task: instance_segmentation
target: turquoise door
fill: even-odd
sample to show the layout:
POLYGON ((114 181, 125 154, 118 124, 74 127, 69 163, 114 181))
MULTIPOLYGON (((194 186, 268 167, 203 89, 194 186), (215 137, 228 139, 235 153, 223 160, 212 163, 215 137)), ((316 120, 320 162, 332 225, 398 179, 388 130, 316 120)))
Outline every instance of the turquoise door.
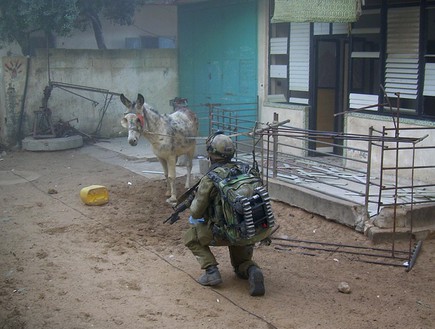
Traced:
MULTIPOLYGON (((178 6, 179 37, 179 83, 180 97, 187 98, 192 108, 203 116, 207 108, 204 104, 216 103, 225 104, 257 103, 257 0, 223 0, 217 1, 214 0, 196 4, 178 6)), ((202 137, 208 134, 209 129, 207 120, 200 120, 200 133, 202 137)), ((257 107, 247 105, 249 116, 255 119, 257 115, 257 107)))

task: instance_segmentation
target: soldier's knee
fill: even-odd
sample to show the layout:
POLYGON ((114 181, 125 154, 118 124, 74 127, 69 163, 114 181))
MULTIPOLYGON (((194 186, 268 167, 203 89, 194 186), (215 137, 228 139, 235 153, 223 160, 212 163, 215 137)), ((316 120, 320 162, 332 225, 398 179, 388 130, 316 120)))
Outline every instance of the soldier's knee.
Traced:
POLYGON ((186 231, 183 238, 184 245, 187 247, 195 243, 198 243, 198 239, 196 229, 195 227, 192 227, 186 231))

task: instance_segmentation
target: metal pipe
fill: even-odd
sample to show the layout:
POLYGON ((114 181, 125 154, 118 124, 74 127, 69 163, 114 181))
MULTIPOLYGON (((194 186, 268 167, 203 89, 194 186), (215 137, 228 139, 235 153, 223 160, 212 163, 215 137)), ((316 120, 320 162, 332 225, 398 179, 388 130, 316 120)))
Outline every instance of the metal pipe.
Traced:
MULTIPOLYGON (((367 162, 366 177, 365 198, 365 206, 366 212, 368 215, 369 211, 369 200, 370 190, 371 170, 371 164, 372 148, 372 144, 369 140, 368 144, 368 148, 367 157, 368 158, 367 162)), ((369 129, 369 136, 371 137, 373 134, 373 127, 372 125, 369 129)))
POLYGON ((105 89, 98 88, 81 85, 72 84, 60 82, 52 81, 50 81, 50 85, 54 87, 65 88, 76 89, 80 90, 96 92, 101 93, 108 93, 114 95, 119 96, 121 95, 120 93, 110 92, 109 90, 105 89))
POLYGON ((272 174, 275 179, 277 176, 277 164, 278 144, 278 136, 277 132, 278 128, 276 125, 279 121, 279 118, 278 113, 274 112, 273 124, 276 126, 272 127, 273 148, 273 153, 272 155, 273 159, 272 161, 273 165, 273 169, 272 174))
POLYGON ((314 247, 304 246, 289 244, 278 244, 280 243, 276 244, 282 247, 289 247, 302 249, 313 250, 330 252, 335 253, 339 253, 355 255, 360 255, 369 257, 373 257, 391 259, 396 259, 405 261, 409 259, 406 257, 397 257, 393 255, 387 255, 375 254, 360 252, 343 250, 339 250, 338 248, 334 249, 324 248, 314 247))
MULTIPOLYGON (((364 263, 379 265, 391 266, 396 267, 402 267, 405 265, 401 264, 388 263, 386 262, 374 261, 359 259, 360 258, 356 259, 349 259, 352 261, 356 261, 364 263)), ((296 251, 281 248, 278 246, 276 246, 275 249, 282 251, 290 252, 303 255, 310 256, 318 256, 317 254, 305 252, 294 252, 296 251)))
POLYGON ((407 271, 410 271, 413 267, 415 264, 417 258, 422 247, 423 241, 421 240, 419 240, 415 248, 412 253, 411 258, 410 256, 409 263, 407 269, 407 271))
MULTIPOLYGON (((381 248, 369 247, 357 245, 343 244, 340 243, 322 242, 310 240, 305 240, 286 238, 274 237, 270 238, 273 240, 277 240, 295 242, 310 244, 315 244, 331 246, 343 247, 359 249, 363 249, 377 251, 383 251, 387 252, 391 250, 389 249, 381 248)), ((402 253, 406 254, 409 252, 405 251, 398 251, 398 253, 402 253)))
MULTIPOLYGON (((394 257, 395 245, 396 226, 397 214, 397 200, 398 196, 397 194, 398 188, 399 158, 399 143, 397 140, 396 145, 396 152, 395 163, 396 167, 395 174, 395 190, 394 197, 393 220, 393 227, 392 250, 392 254, 394 257)), ((399 117, 400 101, 400 93, 395 93, 397 97, 397 107, 396 111, 397 113, 396 124, 395 137, 398 138, 400 133, 399 128, 399 121, 400 115, 399 117)))

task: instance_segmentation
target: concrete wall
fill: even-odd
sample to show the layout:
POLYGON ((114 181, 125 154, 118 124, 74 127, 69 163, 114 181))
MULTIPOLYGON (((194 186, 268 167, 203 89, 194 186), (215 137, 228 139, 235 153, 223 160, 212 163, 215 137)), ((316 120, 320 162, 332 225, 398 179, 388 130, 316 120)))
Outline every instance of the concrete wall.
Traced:
MULTIPOLYGON (((281 122, 287 120, 291 120, 287 125, 304 129, 308 129, 308 115, 309 107, 289 104, 269 103, 265 102, 263 105, 261 113, 261 121, 273 123, 275 112, 278 116, 278 121, 281 122)), ((278 152, 289 153, 298 156, 306 156, 301 148, 307 148, 306 142, 299 139, 288 137, 280 137, 279 139, 278 152), (290 145, 292 147, 286 147, 286 145, 290 145)))
MULTIPOLYGON (((25 136, 31 134, 34 117, 34 111, 39 110, 42 104, 43 92, 49 81, 49 77, 53 81, 101 89, 116 93, 123 93, 131 100, 135 100, 138 93, 142 93, 148 103, 161 113, 169 113, 172 109, 169 105, 169 100, 178 95, 178 72, 177 49, 105 50, 106 51, 94 50, 50 49, 48 58, 46 50, 37 51, 37 56, 30 59, 29 74, 23 116, 23 131, 25 136)), ((94 133, 101 118, 104 105, 107 100, 105 93, 93 92, 71 89, 67 91, 54 87, 47 106, 52 110, 53 122, 60 120, 67 121, 77 118, 79 122, 70 122, 74 127, 88 134, 94 133)), ((17 119, 20 115, 26 77, 26 58, 21 56, 2 57, 2 68, 8 63, 19 63, 20 68, 14 73, 10 70, 3 69, 2 74, 3 87, 0 92, 4 100, 1 105, 2 121, 0 132, 3 143, 14 146, 16 133, 9 125, 12 121, 17 125, 17 119), (9 85, 14 89, 14 102, 8 92, 9 85)), ((100 136, 105 137, 118 136, 124 132, 119 122, 125 109, 117 96, 113 96, 102 121, 100 136)))
MULTIPOLYGON (((421 142, 416 143, 416 147, 433 147, 430 149, 416 150, 413 164, 413 155, 412 150, 401 150, 399 153, 399 167, 422 166, 435 166, 435 129, 429 129, 435 127, 435 122, 416 120, 405 118, 400 118, 399 123, 399 128, 417 128, 414 130, 401 130, 399 137, 424 138, 421 142)), ((368 135, 370 126, 378 131, 382 131, 383 127, 388 128, 395 128, 393 121, 390 116, 371 115, 355 113, 345 116, 345 129, 346 133, 355 134, 368 135)), ((379 175, 381 166, 381 147, 372 147, 372 160, 371 175, 379 175)), ((418 181, 429 182, 433 182, 433 168, 429 169, 418 169, 414 170, 414 179, 418 181)), ((384 167, 396 167, 396 161, 395 150, 385 152, 384 159, 384 167)), ((348 147, 367 150, 368 146, 368 141, 355 141, 349 140, 345 143, 348 147)), ((411 170, 399 170, 398 175, 406 179, 411 179, 411 170)), ((346 155, 356 159, 367 160, 362 155, 357 152, 346 155)), ((400 147, 412 147, 412 143, 400 143, 400 147)), ((395 149, 395 143, 386 143, 385 145, 395 149)), ((394 131, 388 131, 388 137, 394 137, 394 131)), ((357 163, 353 161, 347 165, 354 167, 357 163)), ((391 175, 395 173, 391 172, 391 175)))

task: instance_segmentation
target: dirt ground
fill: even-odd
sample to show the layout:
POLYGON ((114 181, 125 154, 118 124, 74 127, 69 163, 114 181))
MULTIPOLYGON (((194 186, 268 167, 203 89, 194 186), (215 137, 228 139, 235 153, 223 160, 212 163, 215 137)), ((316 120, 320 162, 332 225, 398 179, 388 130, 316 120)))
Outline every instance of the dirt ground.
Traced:
MULTIPOLYGON (((374 245, 364 236, 350 229, 285 204, 274 202, 273 209, 279 225, 271 245, 256 246, 254 257, 262 268, 265 276, 266 295, 262 297, 249 297, 247 281, 239 279, 233 274, 226 247, 214 248, 224 282, 217 288, 201 287, 195 280, 202 272, 189 250, 182 244, 182 236, 187 227, 187 211, 175 225, 162 224, 173 211, 165 202, 164 182, 137 175, 121 167, 102 162, 78 149, 51 153, 12 152, 0 157, 0 173, 28 179, 21 183, 0 185, 0 329, 13 329, 144 328, 235 328, 435 328, 435 241, 424 242, 414 267, 408 273, 402 265, 403 260, 386 258, 391 255, 392 244, 374 245), (102 206, 85 206, 80 199, 79 191, 90 184, 102 184, 109 188, 110 202, 102 206), (351 293, 339 292, 338 287, 341 282, 348 282, 351 293), (374 248, 389 250, 373 258, 374 248), (301 241, 321 242, 307 244, 301 249, 301 241), (366 261, 389 263, 394 265, 378 265, 366 261), (355 245, 362 248, 348 248, 355 245)), ((409 244, 396 242, 394 246, 395 255, 408 256, 409 244)), ((177 183, 182 187, 181 177, 177 183)))

